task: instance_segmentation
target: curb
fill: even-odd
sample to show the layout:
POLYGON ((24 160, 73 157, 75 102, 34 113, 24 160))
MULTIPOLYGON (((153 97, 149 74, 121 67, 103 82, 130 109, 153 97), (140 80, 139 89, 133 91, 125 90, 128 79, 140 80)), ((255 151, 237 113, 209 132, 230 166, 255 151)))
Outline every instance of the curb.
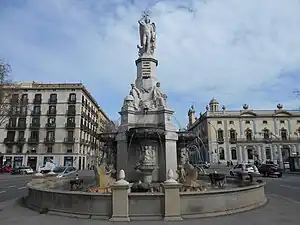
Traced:
POLYGON ((18 202, 21 198, 19 197, 17 198, 16 198, 9 200, 1 202, 0 203, 0 211, 1 211, 6 207, 14 204, 18 202))

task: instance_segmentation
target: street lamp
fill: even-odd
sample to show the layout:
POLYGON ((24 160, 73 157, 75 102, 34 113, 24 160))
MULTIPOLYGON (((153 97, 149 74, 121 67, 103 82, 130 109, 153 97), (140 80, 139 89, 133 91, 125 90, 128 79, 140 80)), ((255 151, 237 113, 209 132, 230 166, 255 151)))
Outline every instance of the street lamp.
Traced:
POLYGON ((219 169, 219 148, 218 137, 218 133, 216 127, 209 121, 208 120, 208 124, 211 125, 215 132, 216 139, 217 153, 217 163, 219 169))

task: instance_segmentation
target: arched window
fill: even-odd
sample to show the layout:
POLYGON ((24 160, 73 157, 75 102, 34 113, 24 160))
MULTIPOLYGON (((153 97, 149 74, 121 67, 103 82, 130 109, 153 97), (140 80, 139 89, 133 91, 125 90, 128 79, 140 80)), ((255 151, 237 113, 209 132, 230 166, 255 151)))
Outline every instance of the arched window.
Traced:
POLYGON ((218 129, 217 134, 218 141, 224 141, 224 133, 222 129, 218 129))
POLYGON ((219 148, 220 160, 225 160, 225 152, 223 148, 221 147, 219 148))
POLYGON ((234 129, 230 129, 230 141, 235 141, 236 139, 236 131, 234 129))
POLYGON ((281 131, 281 136, 282 140, 287 140, 287 130, 284 128, 282 128, 281 131))
POLYGON ((263 138, 267 140, 270 138, 269 134, 269 130, 266 128, 264 128, 263 131, 263 138))
POLYGON ((235 148, 232 148, 231 151, 231 159, 233 160, 237 160, 237 152, 235 148))
POLYGON ((246 138, 246 140, 251 141, 252 139, 252 130, 248 128, 248 130, 247 128, 245 132, 246 138))
POLYGON ((271 152, 270 148, 267 148, 265 149, 266 153, 266 158, 267 160, 271 160, 271 152))
POLYGON ((248 158, 249 160, 253 160, 254 159, 253 150, 252 148, 248 148, 247 150, 248 158))

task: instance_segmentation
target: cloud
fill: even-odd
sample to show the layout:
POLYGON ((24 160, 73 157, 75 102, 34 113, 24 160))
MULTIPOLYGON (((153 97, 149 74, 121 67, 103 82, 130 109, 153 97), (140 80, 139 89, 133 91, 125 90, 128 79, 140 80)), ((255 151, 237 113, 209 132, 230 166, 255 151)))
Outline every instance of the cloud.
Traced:
POLYGON ((185 127, 187 110, 194 101, 197 109, 203 111, 207 103, 213 96, 229 108, 240 109, 243 103, 248 103, 252 108, 275 107, 278 102, 284 103, 286 107, 297 108, 298 102, 292 92, 299 82, 300 60, 300 13, 300 0, 294 0, 244 0, 193 0, 187 1, 163 0, 159 1, 91 0, 53 0, 43 1, 33 0, 13 2, 5 0, 0 3, 0 37, 0 54, 12 64, 15 79, 60 82, 83 81, 107 113, 113 117, 117 117, 116 112, 120 109, 124 96, 128 93, 129 87, 136 74, 135 61, 137 57, 138 31, 137 21, 141 15, 141 11, 146 8, 151 9, 153 19, 156 23, 158 32, 157 55, 159 62, 158 77, 162 84, 162 89, 169 95, 169 102, 176 112, 176 116, 181 125, 185 127))

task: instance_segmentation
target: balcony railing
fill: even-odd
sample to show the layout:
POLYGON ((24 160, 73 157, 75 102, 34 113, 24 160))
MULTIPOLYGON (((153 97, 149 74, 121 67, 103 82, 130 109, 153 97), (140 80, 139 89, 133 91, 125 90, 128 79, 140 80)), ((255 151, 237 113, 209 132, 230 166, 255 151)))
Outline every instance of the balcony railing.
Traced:
POLYGON ((223 144, 224 142, 224 138, 218 138, 217 141, 219 144, 223 144))
POLYGON ((66 123, 65 124, 65 128, 68 129, 74 129, 76 125, 74 122, 68 122, 66 123))
POLYGON ((237 142, 237 138, 229 138, 229 142, 233 144, 237 142))
POLYGON ((15 143, 14 138, 9 138, 7 136, 4 140, 4 143, 7 144, 11 144, 11 145, 15 143))
POLYGON ((76 104, 76 97, 75 99, 73 98, 68 98, 68 104, 76 104))
POLYGON ((58 98, 54 99, 49 98, 48 100, 48 104, 57 104, 57 99, 58 98))
POLYGON ((18 138, 16 142, 16 144, 21 145, 25 144, 25 138, 18 138))
POLYGON ((76 111, 74 110, 67 110, 66 113, 67 116, 75 116, 76 115, 76 111))
POLYGON ((28 144, 38 144, 39 142, 39 138, 35 138, 31 137, 29 138, 28 139, 28 144))
POLYGON ((46 129, 55 129, 56 128, 56 124, 54 123, 46 123, 46 129))
POLYGON ((48 116, 55 116, 57 114, 56 110, 48 110, 47 113, 48 116))
POLYGON ((41 115, 41 111, 32 111, 31 114, 31 116, 40 116, 41 115))
POLYGON ((55 138, 45 138, 44 141, 45 144, 54 144, 55 142, 55 138))
POLYGON ((30 125, 30 129, 39 129, 40 127, 40 123, 31 123, 30 125))
POLYGON ((287 139, 282 139, 281 137, 277 138, 273 137, 268 139, 267 138, 259 137, 254 137, 250 140, 246 138, 238 138, 237 141, 238 142, 242 143, 241 142, 264 143, 283 143, 296 142, 300 142, 300 137, 287 137, 287 139))
POLYGON ((9 130, 13 130, 17 129, 17 128, 16 124, 6 124, 6 129, 9 130))
POLYGON ((42 100, 43 99, 34 99, 33 102, 33 104, 41 104, 42 100))
POLYGON ((74 144, 75 140, 75 138, 69 138, 71 137, 67 138, 64 138, 64 143, 67 144, 74 144))
POLYGON ((20 125, 19 123, 16 129, 21 130, 25 130, 27 125, 26 123, 21 123, 20 125))

